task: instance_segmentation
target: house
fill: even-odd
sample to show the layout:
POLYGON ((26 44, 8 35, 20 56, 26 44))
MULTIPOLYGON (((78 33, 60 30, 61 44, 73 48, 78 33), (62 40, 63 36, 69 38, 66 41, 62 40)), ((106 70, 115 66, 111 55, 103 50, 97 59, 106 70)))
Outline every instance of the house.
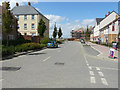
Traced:
MULTIPOLYGON (((18 34, 17 29, 17 20, 14 16, 13 14, 13 22, 14 20, 13 30, 8 34, 2 31, 2 40, 8 40, 6 39, 13 40, 17 39, 18 34)), ((0 12, 2 9, 2 13, 0 13, 1 14, 0 17, 2 17, 2 14, 5 12, 6 8, 5 9, 6 2, 4 2, 3 2, 1 7, 0 5, 0 10, 1 8, 0 12)), ((2 22, 2 19, 1 20, 2 22)), ((2 25, 3 25, 3 24, 2 23, 2 25)), ((3 30, 3 29, 2 28, 2 30, 3 30)))
POLYGON ((43 22, 44 21, 47 28, 47 29, 44 34, 44 35, 49 37, 49 20, 37 10, 32 6, 31 5, 30 1, 29 3, 28 1, 28 5, 19 6, 19 5, 17 2, 16 5, 12 10, 13 13, 15 17, 16 17, 18 21, 18 23, 17 28, 18 26, 18 32, 23 36, 39 36, 37 29, 38 28, 38 24, 41 18, 42 20, 43 18, 43 22))
POLYGON ((83 34, 84 30, 83 28, 79 28, 79 29, 72 30, 71 34, 72 38, 77 39, 84 38, 85 35, 83 34))
POLYGON ((118 38, 119 28, 119 24, 118 26, 119 22, 118 20, 119 16, 115 11, 110 12, 109 10, 108 15, 106 15, 106 16, 100 23, 100 29, 99 27, 100 35, 100 39, 101 43, 112 43, 114 41, 118 42, 118 38))
POLYGON ((99 30, 100 26, 100 22, 104 19, 102 18, 96 18, 96 20, 93 32, 94 41, 97 42, 99 42, 99 38, 100 32, 99 30))

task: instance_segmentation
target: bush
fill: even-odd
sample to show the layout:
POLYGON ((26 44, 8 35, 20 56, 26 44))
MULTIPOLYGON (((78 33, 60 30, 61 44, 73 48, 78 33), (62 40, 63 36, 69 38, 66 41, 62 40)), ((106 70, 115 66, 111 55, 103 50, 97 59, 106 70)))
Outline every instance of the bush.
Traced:
MULTIPOLYGON (((17 40, 9 40, 8 42, 10 47, 11 45, 15 46, 25 43, 30 43, 31 41, 30 40, 26 40, 22 38, 18 38, 17 40)), ((7 40, 3 40, 2 43, 3 45, 7 45, 7 40)))
POLYGON ((42 43, 40 44, 47 44, 49 42, 49 38, 47 37, 43 37, 40 42, 42 43))
POLYGON ((18 52, 22 52, 30 50, 39 49, 40 49, 46 46, 46 44, 42 44, 32 43, 25 43, 27 44, 18 45, 15 47, 15 51, 18 52))
POLYGON ((15 53, 15 49, 14 46, 8 46, 10 47, 2 46, 2 56, 4 56, 11 55, 15 53))

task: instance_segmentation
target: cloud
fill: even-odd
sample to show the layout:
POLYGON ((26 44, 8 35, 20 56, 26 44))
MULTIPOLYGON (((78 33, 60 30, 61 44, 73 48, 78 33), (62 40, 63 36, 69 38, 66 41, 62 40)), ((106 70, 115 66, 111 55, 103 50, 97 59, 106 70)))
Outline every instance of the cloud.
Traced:
POLYGON ((44 15, 51 21, 49 22, 53 22, 56 23, 54 22, 58 23, 61 22, 65 20, 65 17, 63 17, 55 15, 44 15))
POLYGON ((57 28, 58 30, 60 26, 62 28, 63 36, 64 37, 68 38, 71 37, 71 32, 70 34, 71 31, 76 29, 76 30, 82 27, 85 28, 86 28, 86 25, 94 25, 95 21, 94 19, 85 19, 80 22, 79 18, 78 20, 74 20, 72 21, 69 19, 68 18, 57 15, 45 15, 50 21, 50 30, 49 33, 51 38, 52 36, 52 35, 54 28, 55 23, 56 21, 57 28))
POLYGON ((94 25, 95 21, 95 19, 84 19, 81 24, 84 25, 94 25))
POLYGON ((75 20, 75 23, 79 23, 81 21, 79 20, 75 20))

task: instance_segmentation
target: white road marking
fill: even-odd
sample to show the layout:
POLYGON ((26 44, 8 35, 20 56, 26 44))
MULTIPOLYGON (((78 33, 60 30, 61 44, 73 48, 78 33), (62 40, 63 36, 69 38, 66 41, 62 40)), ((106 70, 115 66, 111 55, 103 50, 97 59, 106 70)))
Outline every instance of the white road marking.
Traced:
POLYGON ((95 67, 97 68, 95 69, 99 71, 101 69, 99 67, 95 67))
POLYGON ((0 82, 4 80, 2 79, 0 79, 0 82))
POLYGON ((92 70, 92 67, 91 66, 87 67, 91 70, 92 70))
POLYGON ((88 61, 86 60, 87 65, 88 63, 88 61))
POLYGON ((100 53, 100 54, 96 56, 100 56, 102 53, 102 52, 92 46, 91 47, 100 53))
POLYGON ((94 83, 96 83, 95 77, 90 77, 91 84, 92 83, 96 84, 94 83))
MULTIPOLYGON (((120 70, 120 69, 116 68, 112 68, 106 67, 98 67, 102 69, 114 70, 120 70)), ((91 66, 94 68, 96 68, 96 66, 91 66)))
POLYGON ((100 76, 104 77, 103 76, 105 75, 101 72, 98 72, 100 76))
POLYGON ((43 62, 47 61, 50 57, 51 59, 50 55, 49 57, 43 60, 43 62))
POLYGON ((89 64, 86 65, 89 66, 89 64))
POLYGON ((89 71, 90 75, 94 75, 94 72, 93 71, 89 71))
POLYGON ((101 80, 104 85, 108 85, 108 84, 105 78, 101 78, 101 80))

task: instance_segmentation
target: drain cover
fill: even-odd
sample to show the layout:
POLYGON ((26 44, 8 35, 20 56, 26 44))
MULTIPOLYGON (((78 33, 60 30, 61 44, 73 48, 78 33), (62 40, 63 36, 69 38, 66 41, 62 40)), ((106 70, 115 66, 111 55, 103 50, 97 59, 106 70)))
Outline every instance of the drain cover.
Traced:
POLYGON ((55 65, 64 65, 64 63, 58 62, 56 62, 55 65))
POLYGON ((0 69, 0 70, 7 71, 15 71, 20 70, 21 67, 3 67, 1 68, 0 69))

